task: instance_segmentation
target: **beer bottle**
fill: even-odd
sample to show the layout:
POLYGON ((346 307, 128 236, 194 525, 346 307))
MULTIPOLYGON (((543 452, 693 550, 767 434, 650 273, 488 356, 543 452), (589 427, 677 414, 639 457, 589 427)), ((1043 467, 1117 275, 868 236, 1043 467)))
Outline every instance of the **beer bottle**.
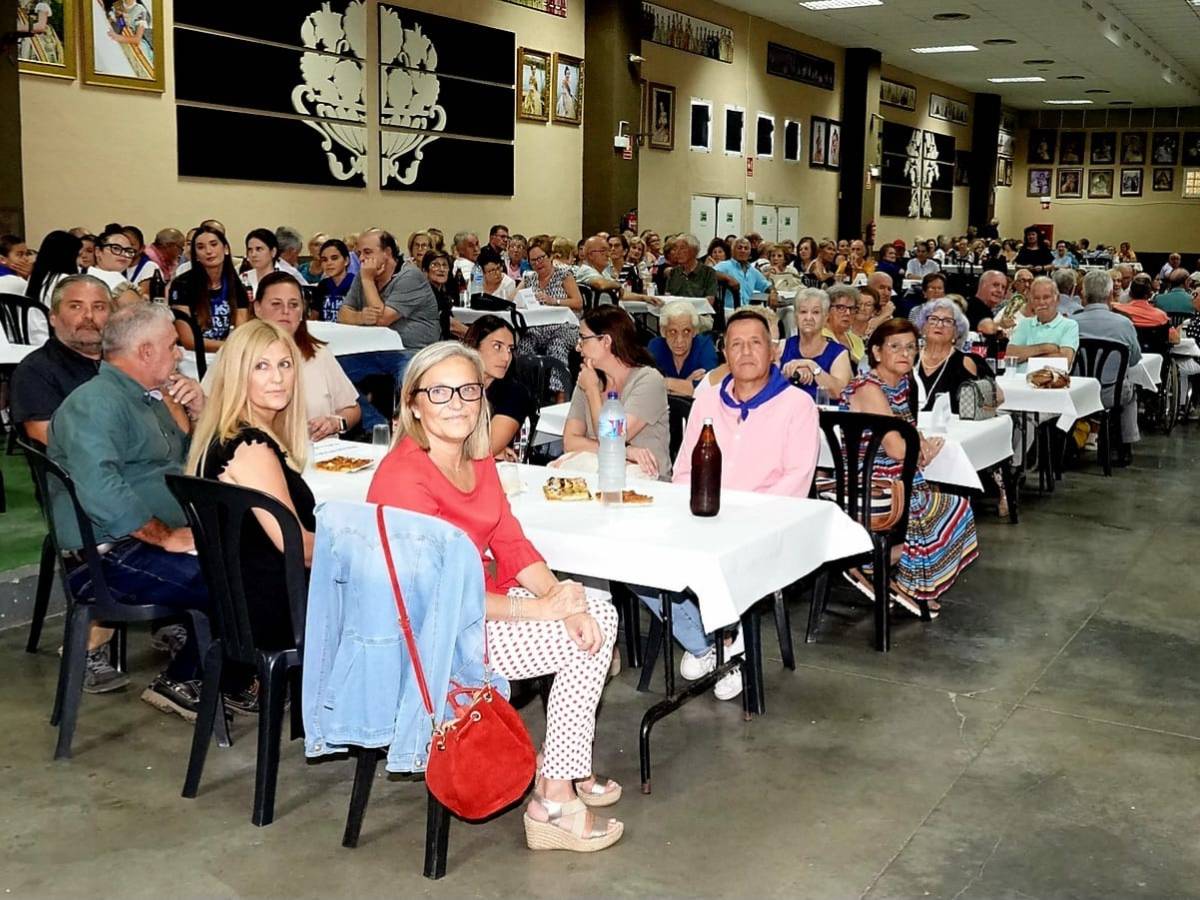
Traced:
POLYGON ((722 457, 720 449, 717 443, 711 418, 705 418, 701 433, 692 453, 691 488, 690 507, 693 515, 703 517, 711 517, 719 514, 720 504, 722 457))

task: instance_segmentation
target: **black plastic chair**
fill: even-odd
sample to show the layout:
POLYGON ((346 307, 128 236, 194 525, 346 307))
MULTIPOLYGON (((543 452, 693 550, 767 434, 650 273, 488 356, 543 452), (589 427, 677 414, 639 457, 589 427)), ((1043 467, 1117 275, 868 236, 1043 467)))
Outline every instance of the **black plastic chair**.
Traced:
POLYGON ((22 441, 33 472, 37 489, 47 501, 52 496, 48 487, 53 478, 70 499, 83 545, 79 553, 88 569, 94 595, 88 599, 75 598, 70 590, 65 556, 57 540, 53 504, 46 501, 42 506, 55 558, 60 561, 60 572, 67 603, 63 649, 55 700, 50 722, 59 728, 55 759, 69 758, 81 699, 86 663, 88 634, 92 623, 99 622, 116 627, 114 666, 123 672, 126 664, 126 637, 123 625, 130 623, 178 619, 183 615, 190 616, 197 650, 203 660, 211 641, 208 617, 197 610, 182 612, 177 608, 135 602, 133 598, 117 599, 108 587, 91 522, 79 502, 73 481, 65 471, 42 452, 22 441))
POLYGON ((559 360, 547 355, 536 354, 525 356, 515 356, 512 365, 513 376, 528 389, 536 404, 539 408, 558 402, 551 386, 551 375, 556 372, 564 385, 564 392, 569 397, 573 394, 574 381, 567 367, 559 360))
MULTIPOLYGON (((890 648, 889 589, 891 564, 891 550, 905 539, 920 446, 919 434, 914 426, 897 417, 873 414, 826 410, 820 410, 820 426, 829 445, 834 465, 835 501, 849 516, 868 530, 873 546, 871 557, 874 593, 875 637, 876 649, 886 653, 890 648), (882 440, 890 434, 897 434, 906 442, 900 481, 903 485, 904 501, 898 520, 888 530, 876 530, 871 524, 871 501, 872 479, 877 457, 882 453, 882 440)), ((806 642, 812 642, 829 597, 828 569, 822 571, 815 583, 806 636, 806 642)), ((931 618, 927 603, 919 600, 923 621, 931 618)))
POLYGON ((293 512, 267 493, 235 485, 182 475, 166 475, 167 485, 185 512, 193 532, 213 611, 213 639, 204 659, 204 681, 182 797, 196 798, 214 723, 224 726, 226 717, 221 689, 221 673, 225 662, 255 667, 259 680, 258 748, 252 823, 261 827, 273 822, 283 712, 291 680, 291 739, 302 736, 300 680, 306 609, 307 584, 301 527, 293 512), (246 522, 258 509, 273 517, 283 534, 285 583, 279 587, 283 596, 247 597, 242 578, 242 533, 246 522), (281 649, 263 649, 251 626, 250 605, 269 606, 276 614, 286 610, 291 619, 293 646, 281 649))
POLYGON ((18 294, 0 293, 0 325, 11 343, 30 344, 29 329, 30 314, 36 312, 44 316, 48 324, 50 313, 48 308, 38 300, 18 294))
POLYGON ((576 283, 583 302, 583 312, 597 307, 598 299, 597 293, 591 286, 576 283))
POLYGON ((1170 327, 1178 328, 1195 316, 1196 312, 1167 312, 1170 327))
MULTIPOLYGON (((48 528, 47 534, 43 541, 39 563, 39 569, 29 634, 25 652, 33 654, 37 653, 48 607, 55 571, 56 550, 53 537, 48 528)), ((46 520, 45 498, 39 486, 33 459, 26 455, 34 485, 35 499, 46 520)), ((27 438, 19 444, 22 448, 33 447, 44 454, 45 448, 31 439, 27 438)), ((14 438, 13 445, 18 444, 14 438)))
POLYGON ((1112 476, 1112 452, 1115 433, 1118 445, 1121 437, 1122 393, 1128 371, 1129 349, 1124 343, 1100 339, 1084 338, 1080 340, 1073 367, 1075 373, 1100 381, 1102 393, 1106 391, 1110 392, 1110 401, 1100 417, 1100 431, 1098 443, 1098 452, 1105 476, 1112 476))
POLYGON ((694 398, 677 395, 668 394, 669 432, 669 454, 671 460, 675 460, 682 443, 688 418, 694 403, 694 398))
POLYGON ((171 309, 175 322, 182 322, 190 331, 193 341, 195 363, 197 374, 197 380, 203 380, 206 374, 207 366, 207 361, 203 334, 196 320, 191 314, 173 307, 171 309))

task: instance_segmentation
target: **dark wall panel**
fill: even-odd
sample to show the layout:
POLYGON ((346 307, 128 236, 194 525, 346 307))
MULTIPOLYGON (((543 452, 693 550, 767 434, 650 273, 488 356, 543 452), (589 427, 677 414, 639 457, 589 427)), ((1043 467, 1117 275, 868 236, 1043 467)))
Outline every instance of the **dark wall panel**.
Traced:
POLYGON ((381 99, 380 119, 382 125, 440 131, 454 134, 512 141, 515 136, 515 88, 446 77, 433 79, 437 91, 427 99, 417 100, 416 89, 423 87, 422 81, 412 81, 414 73, 424 79, 431 75, 395 67, 383 67, 381 71, 380 95, 381 99))
MULTIPOLYGON (((365 16, 354 15, 347 21, 343 15, 349 5, 349 0, 273 0, 269 2, 246 2, 231 6, 206 0, 176 0, 173 4, 175 25, 188 25, 300 47, 309 47, 343 55, 365 58, 366 43, 365 16), (324 12, 322 6, 330 6, 330 12, 324 12)), ((355 5, 356 12, 363 8, 355 5)))
POLYGON ((515 35, 511 32, 440 16, 390 4, 381 4, 379 10, 380 64, 433 71, 438 75, 448 75, 512 86, 515 82, 515 35))
POLYGON ((346 142, 363 149, 357 154, 319 132, 308 121, 197 107, 177 106, 178 171, 181 176, 190 176, 335 186, 363 187, 366 183, 361 172, 353 172, 356 157, 361 161, 366 145, 366 130, 364 126, 330 123, 327 127, 338 130, 346 142), (334 174, 334 168, 350 177, 340 178, 334 174), (331 144, 328 152, 321 146, 326 139, 331 144))
POLYGON ((512 196, 514 192, 514 148, 512 144, 465 140, 442 136, 432 138, 428 133, 384 131, 381 135, 383 187, 388 190, 512 196), (398 141, 423 141, 422 145, 406 147, 390 162, 387 150, 398 141), (407 179, 410 183, 402 183, 401 178, 407 179))
POLYGON ((361 92, 361 65, 357 61, 184 29, 175 29, 176 99, 275 112, 309 115, 321 112, 321 117, 364 122, 365 114, 361 92), (293 98, 297 87, 306 84, 310 90, 300 97, 299 108, 293 98), (202 64, 212 60, 221 60, 220 66, 202 64))

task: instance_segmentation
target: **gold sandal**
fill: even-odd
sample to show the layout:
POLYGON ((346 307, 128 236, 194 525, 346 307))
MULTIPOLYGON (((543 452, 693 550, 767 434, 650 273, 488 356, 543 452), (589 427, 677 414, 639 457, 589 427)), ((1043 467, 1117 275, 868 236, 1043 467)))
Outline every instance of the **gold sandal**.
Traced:
POLYGON ((599 808, 611 806, 620 800, 622 793, 621 784, 593 773, 592 778, 593 782, 591 788, 584 788, 577 781, 574 785, 575 791, 580 800, 588 807, 599 808), (609 784, 614 785, 614 789, 608 789, 609 784))
POLYGON ((548 820, 544 822, 533 819, 526 810, 523 819, 527 846, 533 850, 567 850, 575 852, 595 852, 615 844, 623 835, 623 822, 593 816, 591 829, 586 828, 588 807, 580 799, 559 803, 548 800, 535 790, 532 797, 547 812, 548 820), (556 822, 566 816, 575 816, 573 823, 569 829, 560 827, 556 822), (609 832, 609 823, 616 821, 617 827, 609 832))

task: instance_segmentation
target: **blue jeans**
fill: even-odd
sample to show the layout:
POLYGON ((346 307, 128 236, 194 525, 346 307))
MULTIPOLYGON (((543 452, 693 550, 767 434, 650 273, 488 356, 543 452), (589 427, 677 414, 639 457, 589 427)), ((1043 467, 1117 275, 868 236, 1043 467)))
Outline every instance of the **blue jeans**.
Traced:
MULTIPOLYGON (((375 375, 382 375, 391 377, 398 391, 406 368, 415 351, 375 351, 370 352, 338 356, 337 359, 346 375, 356 386, 369 377, 375 375)), ((369 434, 376 424, 388 424, 388 421, 361 393, 357 400, 362 413, 361 423, 363 430, 369 434)))
MULTIPOLYGON (((714 640, 704 631, 698 606, 694 600, 682 592, 668 591, 667 596, 672 601, 673 634, 675 638, 684 649, 695 656, 702 656, 714 644, 714 640)), ((659 594, 655 589, 637 585, 630 585, 630 587, 655 616, 661 618, 661 602, 659 594)))
MULTIPOLYGON (((208 611, 209 597, 197 557, 186 553, 172 553, 134 538, 124 538, 101 558, 105 580, 114 600, 161 605, 183 611, 193 609, 208 611)), ((165 674, 175 680, 189 680, 199 677, 200 665, 195 638, 191 631, 189 618, 185 616, 182 621, 188 626, 189 640, 167 667, 165 674)), ((74 596, 81 599, 90 599, 94 594, 87 565, 80 565, 68 574, 68 584, 74 596)))

